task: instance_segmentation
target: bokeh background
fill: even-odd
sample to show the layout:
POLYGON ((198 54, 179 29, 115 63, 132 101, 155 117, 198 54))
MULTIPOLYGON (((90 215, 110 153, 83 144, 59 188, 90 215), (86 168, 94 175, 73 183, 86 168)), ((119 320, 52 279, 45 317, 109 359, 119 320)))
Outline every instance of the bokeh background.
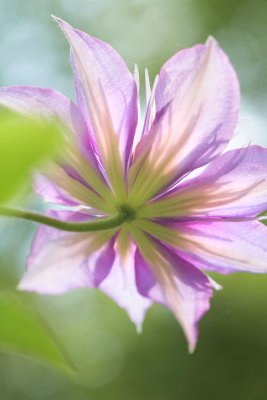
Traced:
MULTIPOLYGON (((50 365, 14 351, 0 351, 0 400, 7 400, 62 400, 141 400, 266 399, 267 393, 267 276, 240 274, 214 277, 225 289, 215 293, 211 309, 200 323, 200 337, 196 352, 189 356, 182 331, 169 311, 155 304, 148 312, 142 334, 138 335, 125 312, 100 292, 83 289, 73 291, 61 296, 44 296, 16 292, 16 285, 24 270, 26 257, 36 228, 34 224, 9 220, 1 218, 0 223, 0 290, 14 295, 18 302, 38 312, 43 322, 55 335, 78 370, 74 377, 50 365)), ((241 144, 252 142, 267 146, 267 0, 261 0, 22 0, 0 0, 0 86, 19 84, 55 88, 74 99, 68 44, 50 14, 63 18, 76 27, 112 44, 122 55, 131 70, 138 64, 143 83, 143 69, 147 66, 153 79, 163 62, 180 49, 206 40, 209 35, 213 35, 230 57, 239 77, 242 91, 242 104, 236 139, 241 144)), ((43 209, 44 205, 37 197, 31 196, 28 202, 32 208, 43 209)), ((27 339, 38 344, 39 336, 37 331, 28 329, 27 339)), ((15 324, 12 330, 19 335, 23 328, 21 324, 15 324)))

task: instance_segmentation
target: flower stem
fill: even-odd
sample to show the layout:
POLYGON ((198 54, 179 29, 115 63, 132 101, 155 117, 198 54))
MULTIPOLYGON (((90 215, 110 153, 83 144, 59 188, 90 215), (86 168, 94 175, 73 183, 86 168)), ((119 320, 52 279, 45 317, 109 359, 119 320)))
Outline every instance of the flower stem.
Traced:
POLYGON ((18 218, 36 222, 42 224, 50 226, 60 230, 68 231, 73 232, 85 232, 98 231, 110 229, 118 227, 128 220, 134 219, 128 207, 122 206, 118 210, 118 214, 112 217, 103 217, 95 218, 91 221, 83 222, 71 222, 63 221, 40 214, 31 212, 26 210, 22 210, 5 207, 0 207, 0 215, 18 218))

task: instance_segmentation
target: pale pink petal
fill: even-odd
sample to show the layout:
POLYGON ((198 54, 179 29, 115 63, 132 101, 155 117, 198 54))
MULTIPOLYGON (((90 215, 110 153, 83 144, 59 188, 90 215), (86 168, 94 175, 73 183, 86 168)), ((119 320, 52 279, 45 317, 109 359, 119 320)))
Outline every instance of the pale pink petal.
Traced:
POLYGON ((175 218, 202 219, 214 217, 218 219, 225 218, 247 218, 254 217, 267 209, 267 150, 258 146, 251 146, 246 148, 232 150, 227 152, 211 162, 200 175, 195 178, 186 180, 167 193, 161 196, 147 207, 147 216, 151 218, 159 215, 159 209, 161 218, 175 218))
POLYGON ((8 108, 25 116, 32 117, 39 117, 47 120, 58 120, 70 130, 75 135, 82 146, 81 145, 81 150, 91 163, 95 164, 95 158, 91 147, 89 133, 84 119, 81 113, 75 104, 61 93, 55 90, 28 86, 13 86, 9 87, 4 87, 0 88, 0 105, 8 108))
MULTIPOLYGON (((174 139, 175 144, 180 144, 183 148, 179 150, 177 162, 182 163, 178 168, 188 171, 206 164, 223 150, 233 136, 238 117, 240 97, 238 78, 227 56, 212 37, 205 45, 197 45, 191 48, 180 51, 169 60, 161 69, 155 97, 157 112, 159 112, 171 103, 172 111, 170 127, 168 123, 165 127, 173 130, 166 133, 166 140, 174 139)), ((164 119, 161 123, 167 123, 164 119)))
MULTIPOLYGON (((48 172, 48 176, 38 173, 34 174, 33 184, 35 192, 42 197, 48 202, 70 206, 83 206, 89 208, 93 208, 98 211, 97 214, 102 214, 101 210, 103 205, 105 208, 105 203, 101 197, 87 182, 71 165, 66 165, 64 168, 53 163, 48 172)), ((104 187, 106 192, 108 189, 103 185, 99 186, 99 191, 104 187)), ((89 165, 85 163, 85 168, 88 174, 89 165)), ((81 172, 85 172, 82 169, 81 172)))
POLYGON ((86 119, 90 130, 95 136, 95 145, 101 147, 108 139, 109 131, 106 131, 110 123, 117 136, 122 158, 126 167, 129 158, 136 128, 138 116, 137 99, 137 87, 133 76, 128 69, 125 63, 114 49, 109 45, 83 32, 73 28, 68 24, 60 19, 56 18, 57 21, 69 40, 72 50, 72 63, 74 70, 77 99, 78 105, 86 119))
MULTIPOLYGON (((106 181, 99 169, 99 164, 91 145, 91 141, 87 126, 83 117, 76 105, 60 93, 51 89, 43 89, 35 87, 15 86, 14 87, 0 88, 0 105, 6 107, 27 117, 32 117, 59 122, 61 128, 66 127, 66 133, 65 129, 61 129, 66 135, 66 143, 57 163, 52 165, 50 161, 47 165, 51 181, 54 181, 54 176, 62 175, 55 180, 57 186, 53 183, 49 184, 49 193, 46 197, 66 197, 65 194, 68 193, 69 200, 74 197, 69 184, 64 181, 68 180, 67 174, 80 183, 86 181, 82 178, 86 169, 90 177, 95 176, 98 183, 93 190, 88 184, 85 184, 89 192, 96 192, 100 189, 102 194, 102 190, 107 191, 106 181), (59 196, 61 183, 64 183, 64 194, 59 196), (72 171, 71 175, 68 171, 72 171)), ((79 196, 78 202, 82 204, 86 202, 86 194, 82 200, 79 196)), ((38 179, 36 179, 35 186, 38 193, 42 192, 38 188, 38 179)), ((64 199, 63 204, 67 203, 64 199)), ((92 205, 95 206, 96 202, 92 205)))
MULTIPOLYGON (((209 308, 209 300, 212 294, 211 284, 208 278, 200 271, 192 265, 181 258, 176 254, 163 245, 158 242, 157 246, 161 255, 164 259, 171 275, 170 279, 163 278, 160 273, 157 279, 153 266, 148 263, 137 249, 135 258, 136 281, 138 289, 142 295, 147 297, 154 301, 162 304, 171 309, 181 324, 187 337, 190 351, 193 351, 197 341, 198 333, 197 322, 209 308)), ((161 273, 167 273, 166 269, 161 273)))
POLYGON ((60 154, 60 161, 56 163, 48 162, 45 173, 49 175, 51 183, 45 178, 36 179, 35 184, 35 188, 38 193, 44 195, 50 202, 58 198, 60 204, 68 204, 74 201, 80 204, 84 204, 88 200, 88 205, 96 207, 100 197, 96 195, 99 191, 102 197, 108 190, 105 180, 98 167, 98 162, 92 149, 87 126, 81 114, 76 105, 60 93, 50 89, 44 89, 33 87, 10 87, 6 88, 0 88, 0 105, 6 107, 27 117, 36 117, 47 120, 57 120, 67 128, 67 142, 69 144, 64 146, 64 150, 60 154), (94 178, 94 190, 88 183, 88 181, 93 181, 94 178), (76 185, 76 190, 72 190, 74 185, 76 185), (48 192, 45 194, 45 186, 48 192))
POLYGON ((201 269, 214 271, 225 274, 241 271, 255 273, 267 273, 267 228, 261 223, 257 221, 237 222, 216 221, 206 222, 197 221, 195 222, 172 223, 171 226, 176 228, 179 234, 179 239, 176 248, 179 254, 189 262, 201 269))
POLYGON ((258 146, 251 146, 247 148, 232 150, 227 152, 211 162, 209 166, 196 178, 188 181, 181 187, 182 193, 186 194, 186 191, 192 193, 192 197, 199 193, 197 209, 201 209, 204 216, 233 217, 253 217, 267 209, 267 150, 258 146))
MULTIPOLYGON (((135 284, 134 255, 135 248, 133 244, 127 260, 122 260, 116 250, 114 231, 83 233, 73 233, 61 231, 47 226, 40 226, 32 244, 31 252, 27 262, 27 270, 18 286, 20 290, 32 291, 44 294, 60 294, 76 288, 87 287, 96 287, 104 292, 126 310, 132 320, 140 331, 147 308, 151 305, 151 301, 139 294, 135 284)), ((59 219, 76 222, 88 220, 93 217, 81 213, 62 210, 49 210, 46 215, 59 219)))
POLYGON ((99 288, 114 300, 118 305, 126 310, 130 318, 136 325, 137 331, 141 332, 142 325, 145 315, 147 309, 151 306, 152 302, 147 297, 143 297, 139 292, 136 281, 135 276, 134 254, 135 252, 136 246, 132 243, 127 259, 122 259, 117 253, 114 263, 110 272, 106 279, 100 284, 99 288))
MULTIPOLYGON (((180 51, 169 60, 161 69, 155 95, 157 113, 153 126, 138 145, 139 149, 136 155, 136 163, 143 156, 145 160, 139 172, 140 180, 144 179, 141 171, 149 169, 153 170, 149 178, 153 181, 153 188, 149 192, 150 197, 161 189, 171 184, 188 172, 209 162, 220 154, 233 136, 238 117, 239 105, 240 98, 238 81, 235 72, 226 55, 219 47, 214 39, 210 39, 206 45, 197 45, 191 48, 180 51)), ((136 184, 139 185, 138 176, 136 184)))
POLYGON ((71 165, 62 166, 52 162, 50 162, 46 167, 43 174, 37 173, 34 179, 34 189, 37 194, 43 197, 46 201, 71 206, 76 206, 76 205, 88 207, 97 210, 96 214, 109 214, 110 210, 110 206, 105 196, 109 196, 111 199, 112 194, 101 180, 98 175, 94 174, 87 163, 81 165, 77 164, 75 165, 87 179, 86 181, 71 165), (92 176, 92 180, 91 182, 98 191, 98 192, 88 184, 92 176))
MULTIPOLYGON (((58 294, 66 292, 72 289, 83 287, 98 287, 109 273, 115 258, 114 245, 114 239, 111 238, 112 234, 102 233, 71 233, 62 231, 46 226, 40 226, 33 242, 31 252, 27 262, 27 270, 18 286, 20 290, 32 291, 44 294, 58 294)), ((75 222, 88 220, 90 218, 84 214, 76 212, 64 211, 48 211, 48 215, 56 218, 75 222)))
POLYGON ((86 129, 84 121, 76 105, 62 94, 52 89, 46 89, 29 86, 13 86, 9 87, 4 87, 0 88, 0 103, 1 105, 21 114, 29 117, 33 116, 42 117, 46 119, 52 119, 57 118, 73 132, 82 129, 80 128, 86 129))
POLYGON ((79 203, 74 199, 66 192, 58 186, 55 184, 49 179, 43 175, 39 174, 36 174, 34 178, 34 187, 35 193, 42 197, 46 201, 52 203, 70 206, 77 206, 79 203))

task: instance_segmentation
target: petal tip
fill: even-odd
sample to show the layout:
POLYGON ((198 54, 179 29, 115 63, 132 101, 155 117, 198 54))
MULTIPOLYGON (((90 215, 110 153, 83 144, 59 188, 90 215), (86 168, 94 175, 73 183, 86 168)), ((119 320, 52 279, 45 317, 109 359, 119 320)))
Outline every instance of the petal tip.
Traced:
POLYGON ((141 334, 142 332, 142 323, 137 323, 136 326, 136 330, 137 334, 141 334))
POLYGON ((22 278, 18 284, 17 283, 16 289, 20 291, 28 291, 27 284, 26 286, 23 278, 22 278))
POLYGON ((213 279, 210 276, 206 275, 213 289, 217 290, 218 291, 219 291, 223 289, 223 286, 222 286, 213 279))
POLYGON ((198 339, 198 329, 196 323, 194 327, 191 327, 188 331, 188 327, 187 327, 182 324, 182 328, 183 328, 186 339, 187 339, 188 349, 189 354, 193 354, 196 348, 197 343, 198 339))
POLYGON ((56 17, 55 15, 51 14, 51 16, 59 25, 62 29, 64 28, 62 28, 65 23, 66 25, 66 22, 60 18, 56 17))
POLYGON ((196 343, 188 343, 188 351, 190 355, 194 353, 196 348, 196 343))
POLYGON ((51 14, 51 18, 58 22, 59 21, 61 21, 61 19, 57 17, 53 14, 51 14))
POLYGON ((211 35, 209 35, 207 39, 205 44, 209 47, 209 46, 213 46, 218 44, 218 43, 215 38, 211 35))

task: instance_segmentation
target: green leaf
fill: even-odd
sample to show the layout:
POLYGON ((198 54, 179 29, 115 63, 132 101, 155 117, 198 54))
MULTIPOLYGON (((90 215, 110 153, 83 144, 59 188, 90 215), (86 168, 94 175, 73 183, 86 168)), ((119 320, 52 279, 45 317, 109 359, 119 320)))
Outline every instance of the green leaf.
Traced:
POLYGON ((0 351, 7 353, 19 353, 39 360, 66 372, 71 373, 76 370, 56 337, 46 325, 39 315, 36 313, 12 293, 6 292, 0 292, 0 351))
POLYGON ((39 167, 46 158, 54 154, 61 141, 61 134, 58 123, 52 122, 47 122, 25 118, 9 112, 0 112, 0 203, 8 201, 20 191, 23 185, 29 183, 31 176, 31 170, 35 167, 39 167))

